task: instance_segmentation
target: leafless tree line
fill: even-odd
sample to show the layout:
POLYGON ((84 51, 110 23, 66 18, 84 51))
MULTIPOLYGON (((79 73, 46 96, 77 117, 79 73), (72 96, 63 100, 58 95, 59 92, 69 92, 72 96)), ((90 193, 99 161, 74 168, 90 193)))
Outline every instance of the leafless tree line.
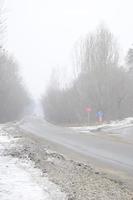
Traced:
POLYGON ((2 16, 3 14, 1 2, 3 2, 4 1, 0 1, 0 123, 2 123, 19 119, 22 115, 26 106, 30 103, 30 98, 28 93, 24 86, 24 85, 21 78, 19 74, 18 68, 19 68, 17 63, 14 58, 10 56, 8 52, 2 47, 3 45, 3 37, 5 30, 5 21, 4 21, 2 16))
MULTIPOLYGON (((82 124, 87 122, 87 114, 85 111, 85 107, 91 107, 92 111, 90 116, 92 122, 96 122, 96 113, 99 111, 103 111, 104 115, 104 119, 105 121, 120 119, 131 116, 133 115, 133 77, 131 71, 127 70, 125 66, 120 66, 119 51, 118 45, 116 40, 110 31, 104 26, 100 26, 94 33, 88 34, 86 38, 80 42, 80 44, 76 50, 75 65, 76 76, 75 79, 70 87, 64 88, 62 89, 59 84, 56 84, 58 76, 56 82, 54 79, 50 84, 47 93, 43 96, 42 101, 45 117, 48 120, 54 123, 65 124, 71 124, 80 123, 82 124)), ((132 62, 133 56, 129 56, 128 56, 132 62)))
POLYGON ((24 86, 18 70, 18 66, 15 60, 11 57, 3 50, 1 50, 0 53, 0 123, 11 121, 19 119, 22 115, 26 106, 30 103, 30 100, 29 95, 24 86))

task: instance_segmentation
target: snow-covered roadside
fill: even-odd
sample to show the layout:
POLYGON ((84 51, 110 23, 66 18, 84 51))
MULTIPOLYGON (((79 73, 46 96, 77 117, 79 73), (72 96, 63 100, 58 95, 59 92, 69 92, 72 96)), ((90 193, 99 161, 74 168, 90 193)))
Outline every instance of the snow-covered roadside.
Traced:
MULTIPOLYGON (((31 196, 25 197, 17 196, 20 191, 22 195, 26 194, 31 195, 30 190, 34 195, 34 191, 38 195, 36 199, 39 200, 47 199, 58 200, 88 200, 92 199, 97 200, 133 200, 133 194, 132 189, 128 188, 127 184, 121 181, 120 177, 114 176, 101 171, 97 169, 90 165, 89 160, 87 163, 77 162, 76 159, 72 160, 66 159, 64 153, 63 155, 54 151, 50 143, 41 138, 24 131, 19 127, 19 124, 13 123, 4 127, 0 132, 1 133, 0 142, 2 139, 1 146, 1 152, 0 158, 7 158, 8 164, 4 163, 10 170, 12 167, 9 165, 11 160, 13 162, 13 169, 15 166, 16 171, 21 169, 21 173, 14 173, 14 169, 10 179, 7 175, 8 180, 14 179, 11 183, 12 185, 14 184, 13 188, 15 199, 30 200, 35 200, 31 196), (18 186, 20 181, 20 188, 15 188, 18 186), (24 189, 27 184, 29 188, 24 189), (16 179, 18 177, 22 177, 22 179, 16 179), (25 193, 22 191, 26 191, 25 193), (60 192, 63 191, 64 193, 60 192)), ((6 192, 7 193, 13 192, 9 189, 8 183, 5 188, 3 187, 1 194, 4 194, 3 191, 6 187, 6 192)), ((8 198, 0 196, 0 200, 14 200, 8 194, 8 198)), ((1 184, 5 179, 0 179, 1 184)), ((67 156, 70 152, 66 152, 67 156)), ((1 176, 2 176, 5 171, 4 167, 4 171, 1 176)), ((7 168, 5 172, 8 172, 7 168)), ((0 185, 0 189, 2 188, 0 185)))
POLYGON ((35 199, 42 200, 64 200, 66 199, 66 195, 60 191, 58 187, 56 185, 49 181, 47 177, 43 177, 41 173, 41 170, 34 167, 34 163, 28 159, 25 159, 21 160, 18 158, 14 158, 9 155, 8 156, 4 153, 9 149, 9 151, 11 147, 15 146, 15 142, 20 138, 14 138, 8 135, 8 133, 4 132, 3 128, 1 126, 0 131, 0 200, 19 200, 17 199, 26 200, 37 200, 35 199))
POLYGON ((111 131, 124 128, 133 127, 133 118, 131 117, 129 118, 125 118, 124 120, 118 121, 120 120, 114 121, 109 122, 111 123, 104 123, 99 125, 91 126, 74 127, 69 127, 75 130, 79 131, 83 133, 88 132, 90 133, 94 131, 108 131, 112 132, 111 131))

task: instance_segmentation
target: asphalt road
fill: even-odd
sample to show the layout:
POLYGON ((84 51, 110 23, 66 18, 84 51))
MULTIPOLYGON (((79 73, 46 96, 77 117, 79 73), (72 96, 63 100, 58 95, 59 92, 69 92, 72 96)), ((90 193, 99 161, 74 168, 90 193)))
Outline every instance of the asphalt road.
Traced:
MULTIPOLYGON (((96 133, 98 134, 92 133, 80 133, 69 128, 59 127, 50 124, 42 119, 29 117, 30 118, 25 119, 21 124, 21 128, 24 130, 36 135, 44 138, 49 141, 56 143, 57 145, 61 145, 70 150, 74 151, 94 160, 105 165, 109 166, 114 169, 116 168, 120 170, 121 172, 124 171, 133 177, 133 143, 129 141, 125 141, 118 138, 108 136, 108 134, 96 133)), ((130 133, 132 131, 131 127, 130 129, 130 133)))

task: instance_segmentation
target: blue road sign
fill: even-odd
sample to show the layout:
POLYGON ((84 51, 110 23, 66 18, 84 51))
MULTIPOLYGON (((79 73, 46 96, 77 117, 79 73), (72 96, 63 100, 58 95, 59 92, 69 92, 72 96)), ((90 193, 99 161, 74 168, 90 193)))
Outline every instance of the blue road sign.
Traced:
POLYGON ((96 115, 98 118, 101 117, 103 118, 104 114, 103 111, 98 111, 96 114, 96 115))

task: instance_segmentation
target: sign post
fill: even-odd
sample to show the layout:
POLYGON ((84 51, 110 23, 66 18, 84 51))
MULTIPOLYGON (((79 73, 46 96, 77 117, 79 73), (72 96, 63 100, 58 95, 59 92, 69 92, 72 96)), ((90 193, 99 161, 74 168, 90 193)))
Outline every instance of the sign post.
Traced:
POLYGON ((97 117, 99 122, 102 123, 103 122, 103 118, 104 114, 103 111, 98 111, 96 114, 97 117))
POLYGON ((88 124, 90 124, 90 114, 92 111, 93 110, 89 107, 85 107, 87 108, 85 109, 88 115, 88 124))

